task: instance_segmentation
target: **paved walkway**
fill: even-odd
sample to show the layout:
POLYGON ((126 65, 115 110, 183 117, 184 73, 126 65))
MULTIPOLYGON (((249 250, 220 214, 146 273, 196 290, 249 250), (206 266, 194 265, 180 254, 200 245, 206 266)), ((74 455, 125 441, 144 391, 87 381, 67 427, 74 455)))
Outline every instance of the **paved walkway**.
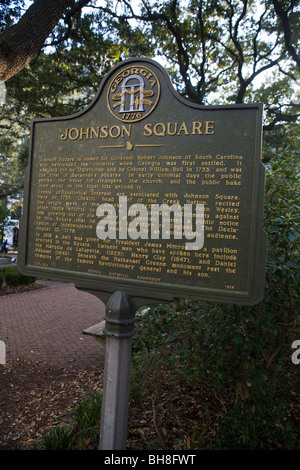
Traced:
POLYGON ((43 361, 66 368, 87 369, 104 366, 104 349, 93 337, 81 334, 83 330, 102 321, 105 313, 105 306, 96 296, 77 290, 73 284, 55 283, 46 283, 47 287, 23 293, 4 296, 0 297, 0 340, 4 341, 6 346, 6 360, 18 358, 34 361, 43 361))

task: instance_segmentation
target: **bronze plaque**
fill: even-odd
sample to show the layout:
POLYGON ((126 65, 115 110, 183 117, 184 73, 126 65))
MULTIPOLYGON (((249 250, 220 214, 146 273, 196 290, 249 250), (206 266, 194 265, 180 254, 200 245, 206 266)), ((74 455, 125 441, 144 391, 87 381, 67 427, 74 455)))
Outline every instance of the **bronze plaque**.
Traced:
POLYGON ((18 262, 19 269, 26 274, 73 282, 79 288, 91 292, 105 300, 115 291, 120 290, 131 296, 138 305, 181 297, 242 304, 255 304, 261 300, 264 289, 266 238, 263 228, 264 169, 261 161, 262 105, 199 106, 182 99, 173 88, 165 70, 153 60, 138 58, 121 62, 107 74, 95 98, 88 108, 72 116, 36 120, 32 122, 30 162, 27 173, 18 262))

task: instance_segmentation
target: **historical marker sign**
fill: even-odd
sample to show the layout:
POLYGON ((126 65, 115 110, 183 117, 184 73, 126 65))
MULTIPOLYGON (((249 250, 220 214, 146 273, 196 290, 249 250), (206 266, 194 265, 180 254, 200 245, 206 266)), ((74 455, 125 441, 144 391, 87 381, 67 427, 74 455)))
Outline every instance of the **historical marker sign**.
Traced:
POLYGON ((91 106, 76 115, 33 121, 30 162, 28 170, 21 230, 21 243, 18 260, 20 269, 27 274, 71 281, 78 287, 94 293, 104 300, 117 290, 123 291, 134 298, 138 305, 151 301, 167 301, 180 296, 197 299, 253 305, 262 299, 264 284, 266 237, 262 228, 263 212, 264 171, 261 159, 262 105, 200 106, 183 100, 174 90, 164 69, 156 62, 146 59, 130 59, 119 64, 107 74, 91 106))

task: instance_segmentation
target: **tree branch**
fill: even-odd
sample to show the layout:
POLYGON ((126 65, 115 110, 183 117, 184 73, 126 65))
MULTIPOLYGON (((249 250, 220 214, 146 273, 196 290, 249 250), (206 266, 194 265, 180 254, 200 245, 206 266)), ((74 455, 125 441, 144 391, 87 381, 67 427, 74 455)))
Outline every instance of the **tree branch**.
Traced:
MULTIPOLYGON (((21 18, 18 23, 6 29, 0 36, 0 80, 5 81, 24 68, 39 51, 44 45, 45 41, 64 14, 69 8, 76 9, 77 3, 73 0, 36 0, 28 9, 21 18)), ((86 4, 89 2, 82 1, 77 4, 86 4)))
POLYGON ((72 31, 74 27, 74 23, 73 18, 77 13, 81 11, 83 7, 87 6, 90 2, 90 0, 79 0, 66 14, 63 18, 64 21, 67 26, 67 30, 64 35, 60 38, 51 42, 52 43, 45 44, 45 46, 55 46, 60 44, 69 38, 72 31))
POLYGON ((281 122, 292 123, 296 123, 298 118, 299 118, 299 115, 295 114, 288 114, 276 112, 274 112, 275 117, 274 118, 269 124, 265 125, 264 124, 263 130, 266 131, 270 131, 274 129, 277 123, 283 123, 281 122))
POLYGON ((300 71, 300 58, 295 47, 293 46, 292 41, 292 33, 290 23, 287 12, 282 7, 279 1, 277 0, 272 0, 276 14, 280 19, 282 24, 284 35, 285 45, 288 52, 292 58, 296 63, 300 71))

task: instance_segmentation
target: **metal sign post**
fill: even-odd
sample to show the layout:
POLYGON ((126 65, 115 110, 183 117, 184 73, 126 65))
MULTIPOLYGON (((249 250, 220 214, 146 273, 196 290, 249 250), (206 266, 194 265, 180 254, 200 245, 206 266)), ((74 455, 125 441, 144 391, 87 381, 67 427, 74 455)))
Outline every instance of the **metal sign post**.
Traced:
POLYGON ((103 397, 101 420, 100 437, 99 450, 122 450, 126 449, 127 428, 129 400, 130 378, 131 350, 132 336, 134 335, 135 307, 130 297, 124 293, 117 291, 109 299, 106 306, 106 310, 104 334, 106 335, 106 342, 103 397))

